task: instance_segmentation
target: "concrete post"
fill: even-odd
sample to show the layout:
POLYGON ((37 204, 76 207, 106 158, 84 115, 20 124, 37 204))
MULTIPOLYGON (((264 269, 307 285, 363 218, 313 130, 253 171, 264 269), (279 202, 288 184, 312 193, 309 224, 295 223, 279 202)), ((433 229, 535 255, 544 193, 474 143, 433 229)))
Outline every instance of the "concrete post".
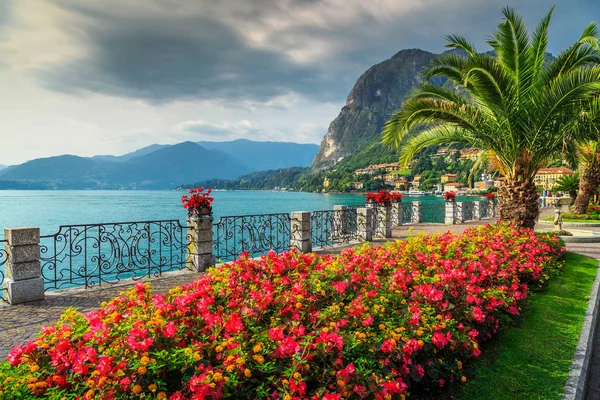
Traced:
POLYGON ((392 203, 392 225, 399 226, 401 226, 403 222, 402 219, 402 203, 400 202, 394 202, 396 203, 392 203))
POLYGON ((39 228, 29 227, 24 227, 20 228, 6 228, 4 231, 4 237, 7 242, 5 249, 7 254, 6 273, 6 278, 4 281, 4 292, 5 300, 11 304, 18 304, 33 301, 44 300, 44 281, 41 275, 40 252, 40 235, 39 228))
POLYGON ((377 214, 377 222, 376 220, 377 228, 377 235, 383 237, 388 238, 392 238, 392 210, 391 206, 386 206, 382 205, 378 207, 377 214))
POLYGON ((334 205, 333 209, 334 211, 334 228, 338 232, 334 232, 334 236, 338 235, 343 236, 348 234, 348 222, 347 215, 348 206, 344 205, 334 205))
POLYGON ((452 225, 456 224, 456 203, 452 201, 446 201, 445 204, 445 224, 450 225, 452 225))
POLYGON ((312 251, 311 226, 311 213, 306 211, 297 211, 291 213, 291 226, 290 247, 294 247, 304 253, 312 251))
POLYGON ((473 219, 476 220, 481 220, 482 218, 482 202, 480 201, 475 201, 473 207, 473 219))
POLYGON ((357 211, 359 240, 364 241, 372 241, 373 236, 372 225, 372 215, 373 211, 371 207, 365 207, 363 208, 358 208, 357 211))
POLYGON ((421 223, 422 221, 422 213, 421 202, 412 202, 412 214, 411 223, 416 224, 421 223))
POLYGON ((204 272, 206 269, 215 265, 215 258, 213 254, 213 221, 212 216, 196 216, 188 218, 188 224, 191 228, 188 229, 188 234, 190 237, 190 245, 189 254, 187 262, 187 268, 192 271, 197 272, 204 272))
POLYGON ((459 203, 455 203, 456 207, 455 208, 455 223, 457 224, 461 224, 465 222, 464 213, 464 204, 465 203, 461 202, 459 203))

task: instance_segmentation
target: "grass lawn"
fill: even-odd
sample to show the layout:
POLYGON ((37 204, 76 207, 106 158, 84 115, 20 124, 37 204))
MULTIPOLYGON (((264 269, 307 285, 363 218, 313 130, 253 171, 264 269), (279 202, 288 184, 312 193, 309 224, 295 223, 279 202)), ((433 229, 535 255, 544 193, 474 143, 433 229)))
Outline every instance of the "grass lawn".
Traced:
MULTIPOLYGON (((571 219, 563 218, 563 222, 567 222, 584 223, 600 223, 600 220, 591 220, 575 219, 571 219)), ((553 221, 554 217, 545 217, 547 218, 542 218, 542 220, 547 221, 553 221)))
POLYGON ((484 345, 482 357, 466 371, 468 381, 454 398, 466 400, 511 399, 557 399, 561 398, 571 365, 571 360, 578 342, 592 286, 598 267, 598 260, 568 252, 563 272, 560 276, 556 277, 540 292, 530 296, 530 301, 519 318, 494 340, 484 345))

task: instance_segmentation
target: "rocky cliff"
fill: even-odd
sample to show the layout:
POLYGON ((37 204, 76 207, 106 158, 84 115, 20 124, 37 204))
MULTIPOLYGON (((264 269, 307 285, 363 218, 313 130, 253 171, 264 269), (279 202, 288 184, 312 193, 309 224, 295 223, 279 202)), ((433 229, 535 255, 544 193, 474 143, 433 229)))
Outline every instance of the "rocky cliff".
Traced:
POLYGON ((401 50, 391 58, 370 68, 360 77, 348 96, 345 105, 336 119, 331 123, 312 164, 312 170, 317 171, 336 164, 344 157, 357 151, 376 140, 392 112, 398 109, 405 97, 420 80, 419 73, 436 55, 432 53, 418 49, 401 50))

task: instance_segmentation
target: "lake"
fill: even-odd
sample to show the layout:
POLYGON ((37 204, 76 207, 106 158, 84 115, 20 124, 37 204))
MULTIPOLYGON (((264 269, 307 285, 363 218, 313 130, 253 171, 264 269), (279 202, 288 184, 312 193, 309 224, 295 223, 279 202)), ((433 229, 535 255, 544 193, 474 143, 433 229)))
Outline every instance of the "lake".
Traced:
MULTIPOLYGON (((40 227, 42 235, 54 234, 60 225, 87 224, 135 221, 179 219, 184 222, 186 215, 181 205, 180 199, 184 192, 170 191, 67 191, 0 191, 0 239, 3 238, 3 227, 34 226, 40 227)), ((327 194, 288 192, 256 191, 224 191, 214 193, 215 200, 213 208, 216 221, 221 216, 276 213, 285 213, 293 211, 311 211, 332 209, 334 205, 353 205, 364 204, 364 194, 327 194)), ((404 201, 440 202, 444 199, 434 196, 405 196, 404 201)), ((478 200, 478 197, 458 197, 458 201, 467 201, 478 200)))

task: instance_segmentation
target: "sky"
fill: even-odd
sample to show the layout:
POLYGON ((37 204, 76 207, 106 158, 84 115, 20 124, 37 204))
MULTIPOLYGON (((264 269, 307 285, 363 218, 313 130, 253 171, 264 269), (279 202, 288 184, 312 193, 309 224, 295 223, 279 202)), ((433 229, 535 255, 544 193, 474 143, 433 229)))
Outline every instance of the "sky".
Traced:
POLYGON ((171 0, 0 0, 0 164, 16 164, 35 158, 66 154, 89 156, 97 154, 123 154, 154 143, 171 144, 186 141, 247 139, 320 143, 331 121, 337 116, 355 82, 366 69, 405 48, 419 48, 438 53, 444 51, 445 35, 462 34, 484 51, 486 35, 501 21, 503 6, 515 7, 531 28, 556 3, 549 49, 554 54, 574 42, 588 22, 600 19, 600 0, 171 0))

